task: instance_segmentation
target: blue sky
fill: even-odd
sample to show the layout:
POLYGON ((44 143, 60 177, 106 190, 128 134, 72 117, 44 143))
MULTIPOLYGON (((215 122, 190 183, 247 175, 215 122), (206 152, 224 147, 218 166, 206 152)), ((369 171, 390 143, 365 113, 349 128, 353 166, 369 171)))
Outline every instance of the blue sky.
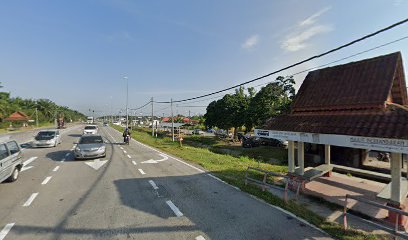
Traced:
MULTIPOLYGON (((6 91, 10 91, 12 95, 27 98, 48 98, 59 104, 87 113, 90 108, 102 113, 117 112, 125 107, 125 96, 126 83, 122 76, 127 76, 129 81, 129 108, 135 108, 142 105, 152 97, 159 101, 177 100, 201 95, 249 80, 350 41, 408 17, 408 0, 325 1, 321 0, 300 1, 290 0, 273 1, 261 0, 185 1, 134 1, 130 0, 16 1, 9 0, 0 2, 0 79, 6 91)), ((408 35, 408 23, 388 32, 338 52, 287 71, 280 75, 288 75, 334 61, 408 35)), ((338 63, 338 64, 398 51, 402 51, 405 69, 408 69, 408 39, 390 45, 338 63)), ((175 113, 187 114, 190 109, 192 114, 205 112, 205 107, 211 100, 197 102, 175 106, 175 113)), ((155 115, 169 114, 169 106, 157 104, 155 115)), ((298 89, 306 74, 295 75, 298 89)), ((252 84, 257 85, 274 80, 277 75, 252 84)), ((151 109, 147 107, 138 112, 148 113, 151 109)))

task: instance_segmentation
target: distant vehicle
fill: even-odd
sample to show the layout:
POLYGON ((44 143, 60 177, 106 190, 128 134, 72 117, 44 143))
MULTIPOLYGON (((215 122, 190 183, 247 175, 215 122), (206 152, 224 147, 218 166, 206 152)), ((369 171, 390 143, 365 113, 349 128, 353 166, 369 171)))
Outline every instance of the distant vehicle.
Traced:
POLYGON ((205 132, 199 129, 194 129, 192 134, 197 135, 203 135, 204 133, 205 132))
POLYGON ((113 124, 116 125, 120 126, 121 124, 121 122, 119 121, 113 121, 113 124))
POLYGON ((94 122, 94 118, 92 117, 87 117, 87 123, 89 124, 93 124, 94 122))
POLYGON ((75 159, 83 159, 94 158, 105 157, 106 155, 106 145, 103 139, 100 135, 83 135, 80 139, 76 146, 74 151, 75 157, 75 159))
POLYGON ((6 181, 13 182, 17 180, 20 172, 23 166, 22 159, 22 153, 20 148, 16 141, 12 140, 0 140, 0 182, 6 181))
POLYGON ((62 142, 59 130, 40 130, 34 138, 34 140, 32 144, 33 147, 55 147, 62 142))
POLYGON ((260 144, 263 145, 267 146, 282 147, 287 147, 288 143, 287 141, 282 141, 277 139, 269 138, 260 137, 260 144))
POLYGON ((246 148, 259 147, 260 145, 260 138, 258 137, 250 136, 252 137, 243 136, 242 141, 242 147, 246 148))
POLYGON ((109 123, 108 122, 104 122, 103 125, 105 126, 109 126, 109 123))
POLYGON ((95 125, 88 125, 86 126, 85 127, 83 133, 84 135, 89 134, 97 134, 98 132, 98 127, 95 125))
POLYGON ((57 126, 58 124, 57 128, 59 129, 63 129, 65 125, 65 122, 63 117, 60 117, 57 122, 57 126))

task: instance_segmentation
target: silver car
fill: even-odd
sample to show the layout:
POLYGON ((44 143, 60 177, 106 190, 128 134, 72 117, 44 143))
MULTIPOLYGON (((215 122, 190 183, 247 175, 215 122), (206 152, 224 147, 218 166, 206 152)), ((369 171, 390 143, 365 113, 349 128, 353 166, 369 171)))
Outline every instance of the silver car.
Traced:
POLYGON ((85 127, 83 133, 84 135, 89 134, 97 134, 98 130, 98 129, 97 125, 88 125, 86 126, 85 127))
POLYGON ((83 135, 80 139, 76 146, 74 151, 75 157, 75 159, 87 159, 92 158, 105 157, 106 155, 106 145, 103 139, 100 135, 95 135, 91 134, 93 135, 83 135))
POLYGON ((22 154, 19 146, 16 141, 12 140, 8 140, 2 139, 4 140, 0 140, 0 182, 7 180, 11 182, 16 181, 19 175, 20 170, 23 166, 22 159, 22 154))
POLYGON ((34 138, 34 140, 32 144, 33 147, 55 147, 59 144, 61 143, 61 138, 59 130, 42 130, 38 132, 38 133, 34 138))

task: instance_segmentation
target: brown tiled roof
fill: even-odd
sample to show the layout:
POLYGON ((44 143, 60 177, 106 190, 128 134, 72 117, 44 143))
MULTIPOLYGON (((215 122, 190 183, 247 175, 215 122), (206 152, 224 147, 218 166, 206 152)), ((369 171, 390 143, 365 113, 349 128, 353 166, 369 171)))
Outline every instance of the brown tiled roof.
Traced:
POLYGON ((24 112, 18 111, 13 113, 8 117, 3 120, 10 121, 26 121, 30 119, 24 112))
POLYGON ((402 105, 408 104, 406 94, 405 80, 403 74, 401 54, 397 52, 391 54, 368 59, 309 72, 298 92, 292 106, 292 113, 314 112, 344 110, 375 108, 380 109, 384 107, 384 103, 392 91, 392 97, 394 102, 402 105))
POLYGON ((404 106, 408 105, 407 92, 401 54, 398 52, 387 55, 314 71, 309 73, 301 86, 292 106, 290 114, 268 120, 263 128, 272 130, 332 134, 374 137, 408 139, 408 110, 404 106))
POLYGON ((408 111, 400 109, 388 109, 385 111, 379 111, 375 113, 365 113, 342 115, 337 114, 333 115, 286 115, 271 119, 263 127, 263 129, 269 129, 283 131, 318 133, 342 135, 362 136, 371 137, 408 139, 408 111))

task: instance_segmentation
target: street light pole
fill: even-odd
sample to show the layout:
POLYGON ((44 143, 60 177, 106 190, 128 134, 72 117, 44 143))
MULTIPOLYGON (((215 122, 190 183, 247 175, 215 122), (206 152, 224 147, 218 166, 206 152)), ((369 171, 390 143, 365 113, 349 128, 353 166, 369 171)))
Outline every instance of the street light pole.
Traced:
POLYGON ((152 103, 151 107, 151 111, 153 112, 151 112, 152 124, 152 137, 154 137, 154 107, 153 102, 154 104, 153 96, 151 99, 151 105, 152 103))
POLYGON ((128 130, 128 119, 129 121, 128 116, 128 77, 126 76, 123 78, 126 79, 126 127, 128 130))
POLYGON ((173 108, 173 101, 171 98, 171 111, 172 125, 172 139, 173 143, 175 141, 174 132, 174 123, 173 108))

